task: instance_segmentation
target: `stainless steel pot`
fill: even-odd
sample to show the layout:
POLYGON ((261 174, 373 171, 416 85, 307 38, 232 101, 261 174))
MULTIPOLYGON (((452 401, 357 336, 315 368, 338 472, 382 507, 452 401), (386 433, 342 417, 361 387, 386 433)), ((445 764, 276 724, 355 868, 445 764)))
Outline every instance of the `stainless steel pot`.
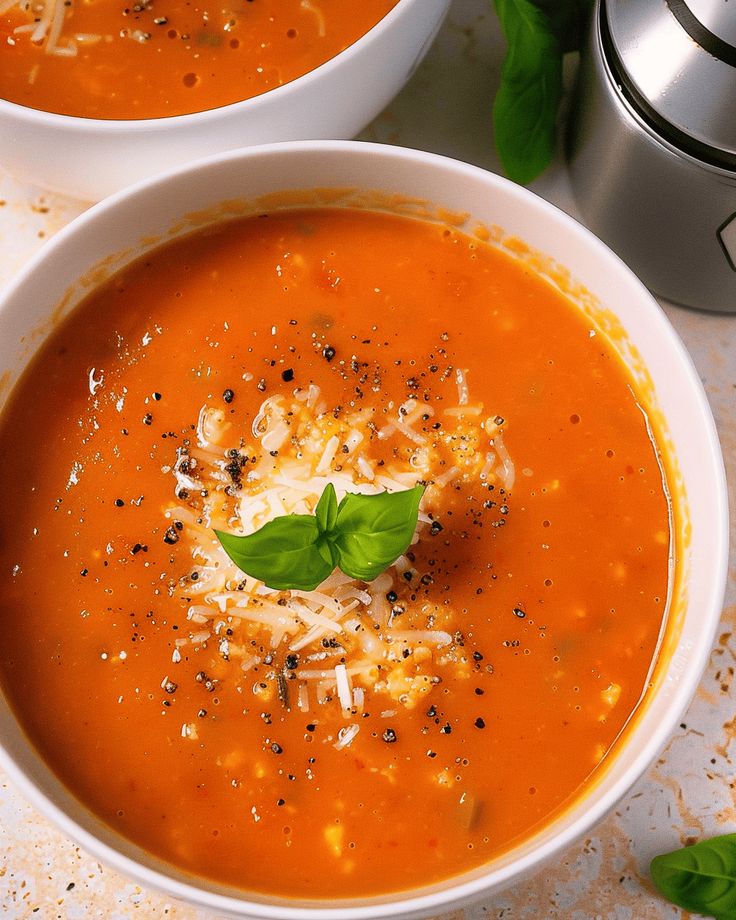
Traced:
POLYGON ((706 310, 736 312, 736 5, 728 0, 598 0, 573 104, 568 141, 569 172, 576 200, 587 225, 622 257, 654 292, 671 302, 706 310))

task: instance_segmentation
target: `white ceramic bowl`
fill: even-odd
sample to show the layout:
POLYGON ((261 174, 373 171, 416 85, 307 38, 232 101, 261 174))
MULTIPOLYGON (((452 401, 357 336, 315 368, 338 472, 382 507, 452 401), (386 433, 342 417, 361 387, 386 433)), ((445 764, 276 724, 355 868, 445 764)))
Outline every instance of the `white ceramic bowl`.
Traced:
POLYGON ((376 26, 340 54, 304 76, 254 98, 202 112, 156 119, 119 121, 72 117, 39 111, 0 99, 0 165, 18 178, 83 200, 96 201, 132 183, 197 158, 245 146, 292 140, 354 137, 385 107, 409 79, 437 34, 451 0, 401 0, 376 26))
POLYGON ((91 209, 53 239, 16 281, 0 303, 0 368, 15 379, 50 325, 50 319, 70 288, 73 292, 63 308, 68 311, 86 290, 77 280, 102 263, 108 273, 151 247, 152 241, 191 230, 186 214, 215 212, 222 201, 230 214, 239 209, 231 203, 289 189, 346 188, 378 190, 433 202, 488 225, 497 225, 564 265, 601 303, 590 307, 604 326, 618 331, 616 343, 624 357, 635 364, 643 386, 650 386, 649 405, 662 416, 665 433, 659 445, 675 459, 677 492, 683 496, 675 527, 690 530, 680 565, 683 577, 673 599, 673 617, 680 620, 664 650, 662 666, 622 749, 586 796, 534 837, 488 866, 437 885, 379 899, 338 902, 293 902, 239 893, 185 876, 121 838, 92 816, 62 787, 27 742, 4 701, 0 700, 0 763, 37 808, 98 859, 142 883, 223 915, 274 920, 367 920, 371 918, 419 918, 489 896, 525 876, 600 820, 643 772, 667 740, 691 698, 708 657, 721 610, 727 563, 727 498, 721 454, 712 417, 697 374, 679 339, 649 293, 616 256, 575 221, 529 192, 480 169, 429 154, 355 142, 301 142, 236 151, 208 159, 122 193, 91 209))

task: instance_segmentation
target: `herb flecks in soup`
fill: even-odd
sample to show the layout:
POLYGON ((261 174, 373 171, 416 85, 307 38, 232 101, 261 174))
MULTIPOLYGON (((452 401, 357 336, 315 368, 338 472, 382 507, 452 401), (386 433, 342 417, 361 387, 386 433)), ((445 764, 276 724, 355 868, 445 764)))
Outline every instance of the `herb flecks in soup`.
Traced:
POLYGON ((214 5, 193 5, 183 0, 143 0, 131 4, 121 0, 0 0, 0 98, 34 108, 65 115, 118 120, 163 117, 207 110, 254 97, 299 77, 328 61, 365 34, 396 5, 397 0, 361 0, 356 4, 338 0, 262 0, 214 5))
POLYGON ((283 213, 228 223, 152 252, 101 287, 55 332, 18 385, 0 425, 0 459, 9 503, 0 551, 6 582, 0 602, 0 672, 6 694, 40 753, 83 802, 122 833, 182 868, 234 885, 286 895, 333 898, 414 887, 478 866, 532 834, 583 793, 644 693, 665 612, 669 555, 668 506, 658 459, 630 377, 609 343, 560 293, 505 253, 444 227, 390 215, 334 209, 283 213), (405 489, 426 482, 416 542, 372 583, 333 574, 314 591, 272 591, 238 573, 214 537, 213 527, 246 534, 279 514, 310 512, 330 481, 338 492, 405 489))

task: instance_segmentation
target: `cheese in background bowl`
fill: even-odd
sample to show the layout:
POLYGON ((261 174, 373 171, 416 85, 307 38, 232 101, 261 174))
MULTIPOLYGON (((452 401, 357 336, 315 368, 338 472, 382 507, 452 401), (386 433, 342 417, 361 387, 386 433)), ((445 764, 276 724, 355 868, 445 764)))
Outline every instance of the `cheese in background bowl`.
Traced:
POLYGON ((407 81, 429 47, 449 7, 449 0, 369 0, 356 11, 338 0, 251 0, 228 7, 192 6, 172 0, 124 5, 104 0, 90 4, 50 0, 33 5, 8 0, 0 5, 0 164, 16 177, 81 199, 96 200, 131 183, 197 157, 247 145, 307 138, 352 137, 380 112, 407 81))
POLYGON ((692 367, 656 305, 620 262, 569 218, 495 176, 430 155, 365 145, 331 143, 287 145, 213 159, 103 204, 60 235, 10 292, 0 314, 8 350, 4 365, 17 382, 34 328, 47 345, 5 404, 2 429, 4 468, 22 494, 28 521, 5 544, 13 574, 5 615, 3 761, 33 800, 90 850, 138 879, 218 911, 265 918, 426 915, 490 893, 529 871, 604 814, 657 753, 694 689, 718 619, 725 566, 725 492, 712 420, 692 367), (235 570, 219 549, 212 528, 248 533, 283 513, 309 514, 328 481, 341 496, 425 486, 415 539, 386 572, 362 584, 333 572, 316 591, 274 592, 235 570), (14 453, 23 426, 54 438, 53 463, 31 472, 14 453), (65 698, 69 666, 89 690, 73 703, 65 698), (38 373, 57 396, 52 407, 36 400, 38 373), (37 684, 47 687, 48 712, 29 704, 37 684), (77 751, 93 745, 96 758, 67 756, 69 738, 77 751), (38 566, 52 561, 58 575, 46 586, 38 566), (40 609, 21 613, 29 583, 40 609))

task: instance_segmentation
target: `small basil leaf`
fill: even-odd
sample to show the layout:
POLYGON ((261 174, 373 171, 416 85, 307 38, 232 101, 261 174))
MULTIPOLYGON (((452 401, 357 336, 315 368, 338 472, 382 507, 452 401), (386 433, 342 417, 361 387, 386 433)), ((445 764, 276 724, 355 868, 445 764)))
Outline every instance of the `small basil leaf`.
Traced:
POLYGON ((289 515, 274 519, 249 536, 238 536, 215 530, 218 538, 229 558, 244 572, 276 590, 313 590, 332 573, 334 564, 323 556, 318 545, 320 534, 316 518, 310 515, 289 515))
POLYGON ((317 544, 318 550, 323 559, 331 565, 331 570, 335 568, 339 565, 339 554, 336 548, 327 535, 321 535, 317 544))
POLYGON ((347 494, 339 505, 334 535, 331 539, 339 554, 339 568, 352 577, 370 582, 397 559, 408 547, 416 529, 419 505, 424 491, 423 485, 412 489, 394 493, 386 492, 374 495, 347 494))
POLYGON ((653 883, 665 897, 686 910, 712 916, 719 920, 733 920, 736 916, 736 834, 729 834, 707 840, 654 858, 651 863, 650 869, 653 883))
POLYGON ((334 529, 337 517, 338 505, 335 490, 332 483, 328 483, 323 492, 315 508, 315 515, 320 532, 324 533, 328 533, 334 529))
POLYGON ((507 52, 502 67, 500 84, 493 107, 494 138, 503 169, 508 177, 522 184, 527 184, 548 166, 555 154, 555 128, 558 109, 562 94, 562 48, 548 16, 530 0, 495 0, 495 5, 507 43, 507 52))

